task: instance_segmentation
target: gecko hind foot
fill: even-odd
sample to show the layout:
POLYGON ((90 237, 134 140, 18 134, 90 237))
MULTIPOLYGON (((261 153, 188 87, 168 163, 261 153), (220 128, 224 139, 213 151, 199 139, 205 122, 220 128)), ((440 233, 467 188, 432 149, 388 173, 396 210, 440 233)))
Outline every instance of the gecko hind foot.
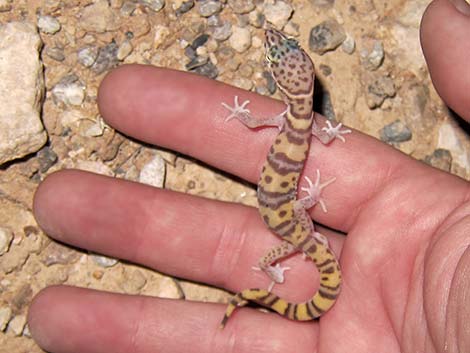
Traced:
POLYGON ((326 120, 327 127, 322 128, 322 131, 325 131, 331 138, 332 139, 336 138, 340 139, 343 143, 347 140, 341 135, 352 133, 352 130, 349 129, 345 129, 341 130, 342 127, 342 123, 340 123, 334 127, 332 125, 330 121, 326 120))
POLYGON ((305 192, 309 195, 299 200, 303 203, 306 209, 313 207, 315 204, 319 203, 322 209, 325 213, 328 211, 324 202, 321 198, 321 194, 322 190, 336 180, 336 177, 334 177, 325 182, 320 185, 320 172, 317 168, 316 172, 317 176, 314 184, 307 176, 304 177, 308 183, 308 187, 302 187, 301 190, 305 192))

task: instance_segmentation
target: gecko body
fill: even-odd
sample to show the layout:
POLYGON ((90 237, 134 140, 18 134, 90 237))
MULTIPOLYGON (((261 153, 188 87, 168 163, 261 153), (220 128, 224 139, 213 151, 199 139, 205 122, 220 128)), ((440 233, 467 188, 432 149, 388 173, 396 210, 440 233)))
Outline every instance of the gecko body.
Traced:
POLYGON ((299 180, 308 156, 312 133, 324 143, 328 143, 336 137, 344 140, 341 134, 349 133, 349 130, 340 130, 340 125, 334 128, 329 123, 327 128, 319 129, 314 121, 314 115, 312 111, 314 83, 314 66, 310 58, 295 40, 286 37, 280 32, 271 29, 266 31, 266 57, 275 82, 282 93, 287 106, 286 112, 273 118, 261 120, 251 116, 245 102, 240 107, 236 96, 234 109, 224 104, 232 113, 227 119, 236 118, 251 128, 269 125, 279 127, 280 131, 270 149, 259 179, 257 194, 260 214, 266 226, 284 241, 269 251, 259 262, 260 269, 265 271, 274 282, 282 283, 284 269, 273 263, 300 250, 313 261, 320 273, 320 286, 312 298, 302 303, 291 303, 266 289, 246 289, 235 295, 229 303, 221 324, 222 328, 235 309, 251 301, 270 309, 290 319, 304 321, 318 318, 333 305, 340 291, 341 273, 338 261, 328 245, 327 238, 315 231, 313 223, 306 210, 318 203, 324 208, 320 195, 322 189, 332 181, 319 185, 319 171, 315 184, 307 178, 309 188, 302 188, 308 195, 300 199, 297 192, 299 180))

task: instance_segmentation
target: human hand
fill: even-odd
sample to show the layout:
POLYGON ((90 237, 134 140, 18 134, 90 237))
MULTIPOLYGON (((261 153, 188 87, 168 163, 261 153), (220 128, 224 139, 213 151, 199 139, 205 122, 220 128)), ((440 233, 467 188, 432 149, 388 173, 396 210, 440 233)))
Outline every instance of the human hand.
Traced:
MULTIPOLYGON (((323 193, 329 213, 316 209, 311 213, 317 221, 348 236, 324 231, 343 266, 343 288, 336 305, 317 322, 299 323, 249 309, 239 309, 223 331, 217 330, 226 305, 188 302, 106 293, 63 286, 47 288, 37 296, 30 309, 29 324, 33 336, 43 348, 53 352, 314 352, 435 352, 464 350, 470 346, 465 329, 470 313, 466 299, 468 292, 470 211, 468 182, 414 161, 376 140, 355 132, 348 136, 347 142, 324 146, 315 140, 304 174, 312 176, 318 167, 325 177, 336 176, 338 180, 323 193)), ((78 171, 64 171, 50 176, 38 189, 34 207, 38 222, 49 235, 63 242, 141 264, 169 274, 222 287, 232 291, 253 287, 267 287, 269 280, 263 275, 250 270, 265 250, 279 241, 264 226, 256 210, 248 207, 204 199, 78 171)), ((130 136, 182 152, 252 182, 256 182, 267 151, 276 133, 276 129, 254 132, 239 124, 224 123, 225 111, 220 103, 230 101, 235 94, 252 101, 251 107, 256 115, 268 116, 283 110, 283 104, 199 77, 172 71, 139 66, 127 66, 114 71, 103 82, 99 98, 101 111, 108 123, 130 136)), ((286 285, 276 287, 276 292, 292 301, 306 300, 315 289, 314 265, 297 257, 292 259, 286 285)))

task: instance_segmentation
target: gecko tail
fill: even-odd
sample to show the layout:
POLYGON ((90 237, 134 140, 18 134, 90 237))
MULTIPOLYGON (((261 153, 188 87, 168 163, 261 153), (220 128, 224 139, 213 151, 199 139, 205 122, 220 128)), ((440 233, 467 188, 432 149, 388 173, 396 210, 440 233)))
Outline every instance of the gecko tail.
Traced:
POLYGON ((279 314, 289 319, 297 321, 310 321, 318 318, 333 305, 339 292, 339 286, 336 288, 329 288, 326 290, 321 286, 311 299, 305 302, 299 303, 291 303, 271 292, 264 289, 246 289, 239 293, 235 294, 228 304, 225 314, 219 327, 223 329, 236 308, 244 306, 249 302, 254 302, 279 314))

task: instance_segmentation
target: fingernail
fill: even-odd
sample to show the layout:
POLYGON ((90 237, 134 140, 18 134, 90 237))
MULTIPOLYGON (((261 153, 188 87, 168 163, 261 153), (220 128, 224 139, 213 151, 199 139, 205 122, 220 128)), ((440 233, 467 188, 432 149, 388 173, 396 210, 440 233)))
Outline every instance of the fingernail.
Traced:
POLYGON ((458 11, 465 15, 470 16, 470 4, 469 0, 450 0, 451 3, 455 6, 458 11))

